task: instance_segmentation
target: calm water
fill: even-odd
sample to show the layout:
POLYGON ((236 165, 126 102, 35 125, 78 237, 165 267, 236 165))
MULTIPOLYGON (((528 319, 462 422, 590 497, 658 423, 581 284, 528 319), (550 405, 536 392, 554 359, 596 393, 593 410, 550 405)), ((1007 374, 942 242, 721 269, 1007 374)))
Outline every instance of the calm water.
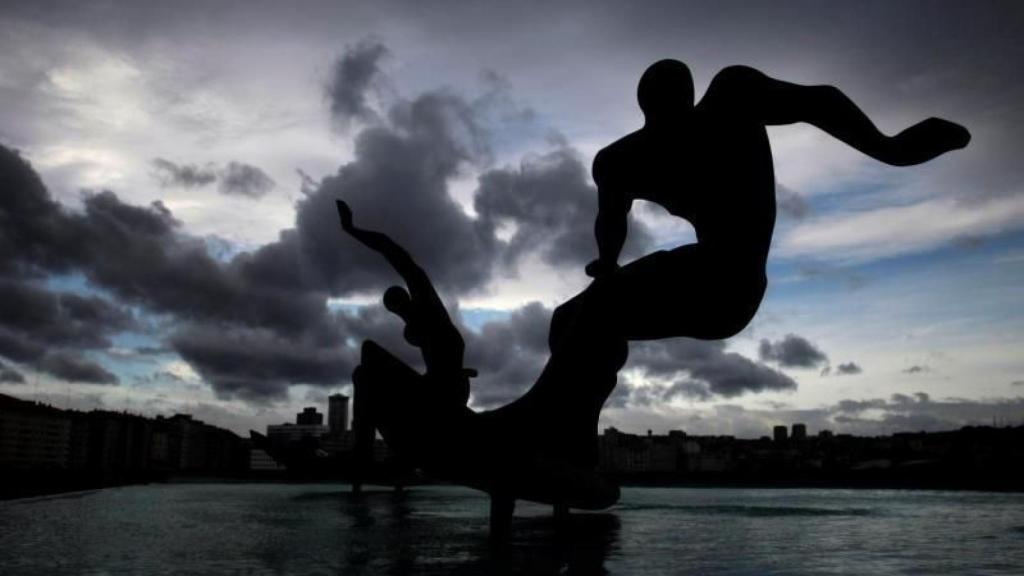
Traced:
POLYGON ((140 486, 0 503, 0 574, 463 574, 516 573, 641 574, 1024 574, 1024 494, 899 491, 697 489, 624 489, 621 503, 605 514, 573 514, 570 533, 556 532, 545 507, 519 504, 511 547, 497 556, 487 546, 487 500, 478 492, 450 487, 416 488, 399 497, 382 489, 357 500, 337 485, 209 485, 140 486))

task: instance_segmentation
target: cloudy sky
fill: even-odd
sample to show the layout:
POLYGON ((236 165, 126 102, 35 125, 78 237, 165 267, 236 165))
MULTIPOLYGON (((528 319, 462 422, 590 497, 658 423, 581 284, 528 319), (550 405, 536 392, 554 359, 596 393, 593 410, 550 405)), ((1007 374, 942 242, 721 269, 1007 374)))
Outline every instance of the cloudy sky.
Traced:
MULTIPOLYGON (((641 125, 635 83, 648 63, 671 56, 690 64, 699 96, 720 67, 744 63, 789 81, 840 86, 889 134, 932 115, 962 123, 974 134, 969 147, 912 169, 884 167, 805 125, 771 128, 780 207, 765 302, 747 330, 723 343, 681 339, 635 345, 601 421, 624 429, 761 436, 773 425, 806 422, 810 428, 867 434, 1024 421, 1024 162, 1024 11, 1014 2, 713 3, 523 2, 236 3, 39 2, 4 2, 0 19, 0 392, 68 407, 125 410, 149 415, 185 412, 241 433, 291 419, 303 405, 325 406, 327 393, 347 390, 360 341, 372 337, 414 362, 418 356, 401 342, 401 326, 378 305, 381 291, 396 280, 374 255, 340 234, 332 200, 349 199, 360 223, 392 233, 432 275, 467 338, 467 363, 481 371, 471 391, 474 408, 486 409, 514 399, 531 384, 547 357, 546 336, 552 308, 587 285, 582 267, 597 254, 591 232, 597 196, 588 170, 595 151, 641 125)), ((635 204, 626 259, 693 240, 692 229, 653 204, 635 204)))

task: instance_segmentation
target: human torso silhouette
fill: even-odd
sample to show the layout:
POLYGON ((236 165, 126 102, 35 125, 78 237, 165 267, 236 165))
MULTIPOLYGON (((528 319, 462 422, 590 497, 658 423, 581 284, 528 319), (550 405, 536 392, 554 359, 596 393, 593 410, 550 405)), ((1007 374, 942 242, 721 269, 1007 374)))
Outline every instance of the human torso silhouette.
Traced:
POLYGON ((729 113, 722 105, 701 101, 686 122, 668 126, 646 126, 620 139, 599 152, 593 164, 594 179, 601 189, 624 195, 628 202, 639 199, 659 204, 670 213, 687 221, 693 226, 700 246, 722 257, 733 259, 732 264, 763 267, 771 241, 776 216, 774 172, 770 146, 764 126, 729 113))

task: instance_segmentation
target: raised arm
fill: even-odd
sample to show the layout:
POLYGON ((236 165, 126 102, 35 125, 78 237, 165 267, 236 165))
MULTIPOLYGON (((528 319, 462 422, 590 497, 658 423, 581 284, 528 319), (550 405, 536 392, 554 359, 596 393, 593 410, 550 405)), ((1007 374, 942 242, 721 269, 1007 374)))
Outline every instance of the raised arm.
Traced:
POLYGON ((627 236, 627 218, 631 203, 624 193, 607 175, 604 165, 608 160, 599 152, 594 162, 593 176, 598 189, 598 213, 595 223, 595 235, 599 253, 599 258, 586 266, 586 273, 590 276, 596 278, 612 273, 619 267, 617 261, 627 236))
POLYGON ((728 106, 727 114, 752 114, 755 121, 765 125, 778 125, 805 122, 813 125, 854 148, 884 163, 901 166, 923 163, 943 153, 965 147, 970 139, 970 134, 963 126, 938 118, 929 118, 910 127, 891 137, 882 133, 856 104, 836 87, 825 85, 800 85, 774 79, 753 68, 742 66, 730 66, 718 72, 700 105, 711 107, 728 106))
POLYGON ((403 279, 409 289, 410 295, 414 301, 424 301, 432 306, 439 306, 441 311, 445 310, 444 306, 425 271, 417 265, 407 251, 385 234, 359 228, 354 225, 351 208, 343 200, 336 200, 337 207, 342 228, 351 236, 369 248, 381 254, 403 279))

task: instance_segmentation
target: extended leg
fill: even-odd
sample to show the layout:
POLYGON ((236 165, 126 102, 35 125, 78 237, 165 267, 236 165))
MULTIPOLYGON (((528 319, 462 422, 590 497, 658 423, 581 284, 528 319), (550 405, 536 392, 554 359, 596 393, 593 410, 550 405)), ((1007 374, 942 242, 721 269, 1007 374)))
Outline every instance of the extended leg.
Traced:
POLYGON ((496 493, 491 495, 490 508, 490 537, 493 544, 501 544, 506 543, 509 536, 511 527, 511 522, 515 506, 515 500, 505 495, 496 493))
POLYGON ((404 468, 413 469, 421 456, 421 442, 417 441, 416 422, 420 422, 421 412, 431 413, 431 401, 424 395, 422 377, 396 357, 374 342, 369 340, 363 343, 360 362, 352 376, 354 390, 353 425, 355 436, 353 482, 353 490, 358 491, 373 463, 373 452, 377 431, 381 433, 397 460, 395 470, 399 475, 404 468))
POLYGON ((352 374, 353 388, 353 432, 355 436, 355 443, 353 453, 354 458, 352 474, 352 493, 360 493, 373 463, 373 447, 375 436, 375 428, 372 417, 373 407, 369 388, 372 384, 366 377, 364 369, 360 365, 352 374))
POLYGON ((929 160, 943 153, 966 146, 970 139, 968 131, 960 125, 937 118, 930 118, 914 125, 891 137, 882 133, 859 107, 836 87, 827 85, 807 86, 781 81, 770 77, 753 68, 742 66, 730 66, 718 72, 700 105, 712 108, 724 107, 723 113, 734 115, 752 114, 751 120, 764 125, 779 125, 803 122, 809 123, 856 149, 882 162, 900 166, 918 164, 929 160))

